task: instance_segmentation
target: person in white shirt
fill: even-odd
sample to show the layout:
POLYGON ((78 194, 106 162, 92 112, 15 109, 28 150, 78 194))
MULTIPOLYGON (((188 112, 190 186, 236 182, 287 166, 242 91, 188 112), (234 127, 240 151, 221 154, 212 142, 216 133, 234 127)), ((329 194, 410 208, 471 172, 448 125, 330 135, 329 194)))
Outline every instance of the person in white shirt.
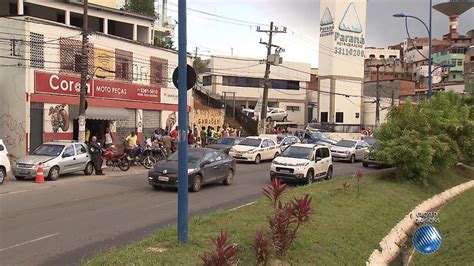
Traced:
POLYGON ((105 132, 105 139, 104 146, 106 149, 110 149, 112 146, 114 142, 112 133, 111 132, 109 127, 106 127, 105 132))

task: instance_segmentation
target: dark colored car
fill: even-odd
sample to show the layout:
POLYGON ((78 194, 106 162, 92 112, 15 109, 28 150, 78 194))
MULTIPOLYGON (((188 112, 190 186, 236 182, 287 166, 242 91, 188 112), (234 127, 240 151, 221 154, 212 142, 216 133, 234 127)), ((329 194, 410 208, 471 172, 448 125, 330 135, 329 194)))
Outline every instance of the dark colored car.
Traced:
MULTIPOLYGON (((222 182, 226 185, 231 185, 233 182, 235 171, 235 160, 222 152, 206 148, 192 148, 188 150, 188 187, 191 191, 195 192, 200 190, 203 184, 222 182)), ((173 154, 166 160, 158 162, 149 172, 148 177, 148 183, 156 189, 163 187, 177 187, 178 183, 178 154, 177 152, 173 154)))
POLYGON ((305 131, 303 135, 299 135, 300 139, 303 143, 314 144, 320 144, 331 147, 331 146, 336 144, 338 142, 336 141, 331 139, 325 134, 321 132, 317 132, 305 131))
POLYGON ((218 150, 224 153, 229 154, 230 149, 234 146, 241 142, 244 138, 240 137, 224 137, 220 139, 215 143, 207 146, 207 148, 218 150))

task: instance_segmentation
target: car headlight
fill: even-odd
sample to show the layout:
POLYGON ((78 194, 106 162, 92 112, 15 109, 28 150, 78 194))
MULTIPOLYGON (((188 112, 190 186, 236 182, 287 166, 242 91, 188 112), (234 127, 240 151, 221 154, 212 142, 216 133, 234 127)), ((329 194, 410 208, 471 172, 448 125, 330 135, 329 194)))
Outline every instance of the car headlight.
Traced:
POLYGON ((309 162, 304 162, 306 163, 298 163, 294 165, 300 167, 302 166, 306 166, 309 165, 309 162))
POLYGON ((350 154, 350 151, 345 151, 345 154, 350 154))
POLYGON ((188 169, 188 174, 193 172, 197 170, 196 168, 190 168, 192 169, 188 169))
POLYGON ((237 151, 233 148, 232 148, 228 151, 231 152, 235 152, 237 151))

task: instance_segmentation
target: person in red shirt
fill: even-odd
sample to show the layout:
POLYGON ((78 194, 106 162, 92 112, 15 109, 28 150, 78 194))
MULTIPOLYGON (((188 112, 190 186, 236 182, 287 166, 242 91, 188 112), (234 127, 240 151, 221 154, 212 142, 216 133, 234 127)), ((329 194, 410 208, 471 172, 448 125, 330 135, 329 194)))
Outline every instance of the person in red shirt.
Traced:
POLYGON ((177 140, 178 136, 178 127, 174 127, 176 128, 170 132, 171 139, 172 138, 175 140, 177 140))

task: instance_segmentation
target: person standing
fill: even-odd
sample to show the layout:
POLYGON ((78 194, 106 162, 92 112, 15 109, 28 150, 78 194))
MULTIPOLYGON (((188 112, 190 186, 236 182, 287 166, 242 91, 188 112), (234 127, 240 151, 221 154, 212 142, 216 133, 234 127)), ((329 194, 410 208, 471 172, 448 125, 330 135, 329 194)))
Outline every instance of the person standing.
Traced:
POLYGON ((99 144, 98 142, 97 144, 97 137, 95 136, 94 135, 88 145, 89 151, 96 175, 104 175, 101 168, 101 148, 99 144))
POLYGON ((170 134, 171 138, 174 138, 172 139, 177 140, 179 134, 178 133, 178 126, 176 126, 174 130, 172 130, 170 134))
POLYGON ((137 136, 135 132, 136 131, 132 131, 126 138, 125 141, 127 141, 128 147, 130 149, 135 149, 137 146, 137 136))
POLYGON ((195 141, 196 140, 192 130, 190 126, 189 128, 188 135, 188 145, 191 145, 189 146, 194 147, 195 141))
POLYGON ((90 136, 91 132, 90 132, 89 128, 86 127, 85 136, 85 142, 86 144, 89 143, 90 136))
POLYGON ((173 140, 166 131, 163 136, 161 138, 161 142, 162 142, 164 147, 166 150, 168 156, 171 155, 172 151, 172 144, 173 140))
POLYGON ((201 145, 202 147, 206 147, 207 145, 207 132, 205 127, 203 125, 201 131, 200 135, 201 141, 201 145))
POLYGON ((114 141, 112 133, 110 132, 110 128, 108 127, 106 127, 105 132, 105 139, 104 146, 106 149, 110 149, 114 143, 114 141))

